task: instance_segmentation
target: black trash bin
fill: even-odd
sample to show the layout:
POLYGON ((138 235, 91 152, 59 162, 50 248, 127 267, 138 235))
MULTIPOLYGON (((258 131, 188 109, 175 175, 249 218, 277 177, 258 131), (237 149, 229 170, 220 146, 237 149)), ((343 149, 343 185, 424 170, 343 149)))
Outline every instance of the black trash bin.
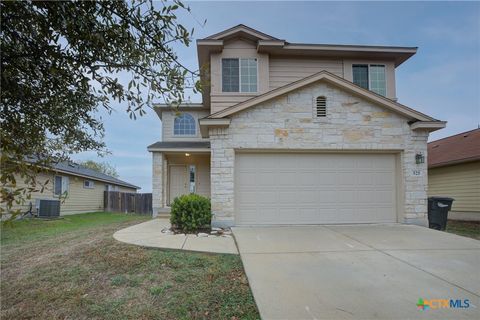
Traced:
POLYGON ((451 209, 454 199, 447 197, 439 197, 435 196, 428 198, 428 212, 429 228, 439 230, 445 230, 446 228, 448 213, 451 209))

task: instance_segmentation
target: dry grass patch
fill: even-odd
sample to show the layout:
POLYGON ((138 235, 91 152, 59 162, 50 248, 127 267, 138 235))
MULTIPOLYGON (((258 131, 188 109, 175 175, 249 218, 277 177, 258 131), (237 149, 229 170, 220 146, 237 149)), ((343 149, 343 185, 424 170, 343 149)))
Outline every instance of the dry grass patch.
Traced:
POLYGON ((464 221, 452 220, 448 220, 447 225, 446 231, 452 233, 468 237, 475 239, 480 240, 480 221, 464 221))
MULTIPOLYGON (((127 221, 120 219, 104 224, 96 224, 75 229, 70 226, 65 230, 46 236, 40 232, 37 237, 25 239, 8 235, 5 239, 17 239, 5 241, 2 236, 1 279, 1 318, 18 319, 28 318, 43 319, 258 319, 259 316, 238 256, 170 251, 143 248, 118 242, 111 237, 114 231, 146 219, 136 216, 127 221)), ((6 233, 15 231, 4 229, 6 233)))

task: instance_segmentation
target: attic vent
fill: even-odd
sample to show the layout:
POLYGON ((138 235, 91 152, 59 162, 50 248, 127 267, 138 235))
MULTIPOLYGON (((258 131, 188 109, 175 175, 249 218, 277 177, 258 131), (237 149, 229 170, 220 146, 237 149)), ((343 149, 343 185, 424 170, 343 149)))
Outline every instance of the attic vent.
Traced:
POLYGON ((322 96, 320 96, 316 98, 316 113, 315 111, 316 117, 326 117, 326 97, 322 96))

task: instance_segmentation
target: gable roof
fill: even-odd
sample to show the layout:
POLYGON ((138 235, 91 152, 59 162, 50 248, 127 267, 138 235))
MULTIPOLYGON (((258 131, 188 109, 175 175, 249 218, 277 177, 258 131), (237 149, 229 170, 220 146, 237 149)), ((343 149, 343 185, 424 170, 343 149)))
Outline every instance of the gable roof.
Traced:
POLYGON ((428 167, 431 168, 467 162, 480 160, 480 128, 477 129, 461 133, 428 143, 428 167))
POLYGON ((268 54, 274 56, 280 57, 284 56, 289 57, 295 56, 316 57, 321 57, 331 59, 361 59, 383 61, 393 61, 396 68, 400 65, 414 55, 417 51, 418 47, 391 46, 345 45, 310 43, 291 43, 285 40, 279 39, 242 24, 233 27, 202 39, 197 39, 197 54, 200 73, 200 79, 203 85, 202 99, 203 105, 210 105, 210 80, 209 75, 211 54, 222 53, 225 43, 234 38, 247 39, 256 43, 256 49, 258 53, 268 54))
POLYGON ((288 84, 242 102, 215 113, 207 117, 209 119, 218 119, 226 117, 269 100, 319 81, 325 81, 343 89, 358 95, 368 100, 381 105, 386 108, 402 115, 414 121, 437 122, 445 124, 444 123, 429 116, 401 104, 358 86, 351 82, 326 71, 322 71, 297 81, 288 84))
POLYGON ((279 39, 242 24, 239 24, 235 26, 215 34, 209 36, 203 39, 214 40, 222 40, 234 37, 239 37, 243 36, 247 38, 255 38, 258 40, 279 40, 279 39))

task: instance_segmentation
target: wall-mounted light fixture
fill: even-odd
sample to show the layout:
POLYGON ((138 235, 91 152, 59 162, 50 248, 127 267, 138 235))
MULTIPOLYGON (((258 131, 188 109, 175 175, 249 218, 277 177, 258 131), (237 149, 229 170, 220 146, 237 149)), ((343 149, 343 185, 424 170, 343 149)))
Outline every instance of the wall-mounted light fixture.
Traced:
POLYGON ((416 164, 423 164, 425 162, 425 158, 423 154, 421 153, 417 153, 415 156, 415 160, 416 164))
POLYGON ((185 153, 185 156, 188 157, 191 155, 189 153, 185 153))

